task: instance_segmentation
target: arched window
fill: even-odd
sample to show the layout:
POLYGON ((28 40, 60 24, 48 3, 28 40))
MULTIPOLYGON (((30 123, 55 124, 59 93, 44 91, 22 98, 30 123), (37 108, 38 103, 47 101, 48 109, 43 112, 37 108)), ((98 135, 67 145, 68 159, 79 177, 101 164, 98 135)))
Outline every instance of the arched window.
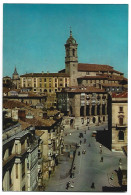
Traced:
POLYGON ((119 125, 122 126, 123 124, 123 117, 120 117, 119 120, 119 125))
POLYGON ((72 50, 73 56, 75 56, 75 49, 72 50))
POLYGON ((95 106, 93 105, 91 109, 91 115, 95 115, 95 106))
POLYGON ((118 137, 119 135, 119 140, 124 140, 124 132, 122 131, 120 131, 118 137))
POLYGON ((80 111, 80 116, 84 116, 84 106, 81 106, 80 111))

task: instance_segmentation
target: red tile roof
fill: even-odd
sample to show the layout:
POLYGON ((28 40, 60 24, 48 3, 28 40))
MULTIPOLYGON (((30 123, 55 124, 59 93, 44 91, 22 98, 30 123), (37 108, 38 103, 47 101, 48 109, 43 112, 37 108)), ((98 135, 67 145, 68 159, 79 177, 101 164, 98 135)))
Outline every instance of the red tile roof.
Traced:
POLYGON ((101 85, 104 87, 114 87, 112 86, 116 87, 120 87, 123 86, 117 83, 102 83, 101 85))
POLYGON ((91 80, 89 79, 94 80, 92 79, 96 80, 99 79, 97 80, 101 79, 99 80, 103 79, 107 79, 108 77, 108 75, 104 75, 103 73, 103 75, 89 76, 85 76, 77 78, 80 79, 84 79, 91 80))
POLYGON ((108 65, 94 64, 83 63, 79 63, 78 66, 78 71, 86 71, 86 72, 90 71, 94 72, 101 71, 105 71, 114 72, 120 74, 124 75, 123 74, 123 73, 120 72, 113 69, 113 67, 108 65))
POLYGON ((65 90, 69 93, 77 93, 90 92, 94 93, 99 92, 105 92, 105 90, 103 89, 98 88, 90 86, 86 87, 82 86, 84 87, 71 87, 65 90))
POLYGON ((113 67, 112 67, 108 65, 102 65, 98 64, 100 65, 96 64, 92 64, 84 63, 79 63, 78 66, 78 71, 106 71, 113 70, 113 67))
POLYGON ((118 94, 116 93, 112 93, 112 98, 128 98, 128 92, 123 92, 118 94))
POLYGON ((18 108, 28 107, 27 106, 27 105, 23 103, 18 101, 8 100, 4 100, 3 103, 3 108, 5 108, 12 109, 17 107, 18 108))
POLYGON ((69 74, 63 73, 30 73, 22 75, 19 77, 69 77, 69 74))

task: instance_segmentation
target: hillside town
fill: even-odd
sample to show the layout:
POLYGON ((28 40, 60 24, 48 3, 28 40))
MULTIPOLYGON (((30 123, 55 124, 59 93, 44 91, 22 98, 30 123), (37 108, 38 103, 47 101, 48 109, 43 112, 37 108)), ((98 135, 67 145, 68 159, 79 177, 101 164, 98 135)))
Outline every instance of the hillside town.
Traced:
POLYGON ((3 126, 2 141, 3 149, 2 164, 3 168, 2 175, 2 187, 3 191, 69 191, 95 191, 99 192, 106 191, 127 191, 127 156, 128 102, 128 80, 123 73, 109 65, 84 63, 78 62, 78 44, 72 34, 71 29, 69 36, 65 44, 65 67, 57 73, 45 72, 38 73, 32 72, 21 75, 17 72, 18 66, 14 67, 14 72, 12 72, 12 77, 7 76, 3 77, 3 126))

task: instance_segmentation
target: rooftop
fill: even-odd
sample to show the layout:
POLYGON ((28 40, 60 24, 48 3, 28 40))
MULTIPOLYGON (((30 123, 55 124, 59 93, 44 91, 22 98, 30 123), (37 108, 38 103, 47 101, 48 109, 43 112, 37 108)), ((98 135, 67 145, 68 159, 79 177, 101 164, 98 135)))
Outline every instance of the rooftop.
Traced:
POLYGON ((63 73, 30 73, 22 75, 19 77, 69 77, 69 74, 63 73))
POLYGON ((27 106, 27 105, 23 103, 18 101, 8 100, 4 100, 3 103, 3 108, 5 108, 12 109, 17 107, 18 108, 28 107, 27 106))
POLYGON ((94 64, 83 63, 79 63, 78 66, 78 71, 106 71, 113 70, 113 67, 108 65, 94 64))
POLYGON ((80 93, 85 92, 92 93, 101 92, 105 92, 105 90, 103 89, 98 88, 91 86, 86 87, 84 86, 76 86, 68 88, 67 89, 66 87, 65 92, 72 93, 80 93))
POLYGON ((128 92, 123 92, 118 94, 116 93, 112 93, 112 98, 128 98, 128 92))

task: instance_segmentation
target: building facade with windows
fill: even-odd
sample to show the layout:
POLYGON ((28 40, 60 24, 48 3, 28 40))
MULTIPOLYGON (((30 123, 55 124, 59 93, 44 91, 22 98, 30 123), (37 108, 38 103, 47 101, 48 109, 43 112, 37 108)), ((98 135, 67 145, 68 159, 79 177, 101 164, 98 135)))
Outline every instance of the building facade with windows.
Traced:
POLYGON ((44 94, 48 95, 47 96, 47 100, 46 105, 47 103, 47 108, 54 107, 56 107, 56 92, 63 90, 61 89, 69 86, 69 75, 65 73, 31 73, 29 74, 21 75, 20 78, 20 84, 21 88, 31 88, 31 91, 35 93, 44 94))
POLYGON ((93 123, 96 124, 104 123, 108 121, 108 94, 104 90, 92 87, 87 87, 79 86, 77 87, 71 87, 62 91, 57 93, 58 103, 58 109, 66 115, 70 116, 69 120, 76 126, 80 123, 84 125, 93 124, 93 123))
POLYGON ((112 94, 112 98, 110 106, 111 112, 111 120, 109 120, 109 126, 112 133, 112 140, 111 149, 114 151, 122 151, 122 147, 128 146, 127 145, 127 138, 128 120, 128 104, 127 97, 128 99, 128 94, 127 92, 123 92, 119 94, 114 93, 112 94))
POLYGON ((29 127, 26 129, 22 131, 20 122, 16 124, 7 128, 3 130, 3 168, 2 185, 3 191, 34 191, 37 189, 38 185, 38 157, 37 159, 38 153, 38 139, 36 139, 36 137, 34 133, 35 132, 33 127, 29 127))

